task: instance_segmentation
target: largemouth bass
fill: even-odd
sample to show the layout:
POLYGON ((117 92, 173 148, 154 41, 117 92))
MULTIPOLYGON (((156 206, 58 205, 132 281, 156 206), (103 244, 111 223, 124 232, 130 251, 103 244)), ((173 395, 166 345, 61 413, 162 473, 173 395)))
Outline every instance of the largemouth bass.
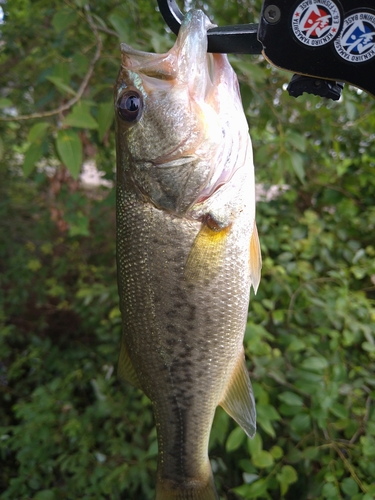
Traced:
POLYGON ((252 149, 240 97, 237 78, 225 55, 207 53, 207 30, 212 26, 203 12, 194 9, 186 15, 173 48, 164 54, 144 53, 122 43, 122 64, 115 91, 117 154, 117 256, 120 303, 123 321, 123 336, 119 362, 119 376, 144 391, 152 403, 158 438, 158 456, 156 500, 218 500, 208 456, 208 441, 216 406, 221 405, 251 437, 255 434, 256 418, 254 399, 244 356, 243 337, 247 318, 250 287, 257 289, 260 278, 261 259, 255 220, 255 194, 252 149))

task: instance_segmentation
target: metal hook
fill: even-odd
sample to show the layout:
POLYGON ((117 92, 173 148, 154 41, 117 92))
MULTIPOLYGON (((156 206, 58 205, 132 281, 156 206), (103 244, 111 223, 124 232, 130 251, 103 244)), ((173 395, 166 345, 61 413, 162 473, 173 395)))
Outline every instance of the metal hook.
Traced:
MULTIPOLYGON (((262 44, 257 40, 258 24, 249 23, 249 24, 236 25, 213 28, 207 31, 208 39, 208 52, 220 53, 253 54, 261 54, 262 50, 262 44)), ((166 23, 172 31, 177 35, 183 18, 184 17, 175 0, 157 0, 160 11, 166 23)))

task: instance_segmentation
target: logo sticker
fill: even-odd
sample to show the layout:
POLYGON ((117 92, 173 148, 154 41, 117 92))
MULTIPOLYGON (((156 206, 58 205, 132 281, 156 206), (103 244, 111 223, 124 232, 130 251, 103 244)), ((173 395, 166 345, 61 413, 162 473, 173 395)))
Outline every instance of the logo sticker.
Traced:
POLYGON ((292 21, 292 29, 296 38, 304 44, 312 47, 316 47, 324 45, 332 41, 338 34, 340 27, 341 17, 340 12, 335 3, 330 0, 305 0, 298 5, 293 14, 292 21))
POLYGON ((339 38, 337 38, 334 44, 337 52, 342 58, 352 63, 358 63, 367 62, 375 56, 375 14, 368 12, 358 12, 348 16, 344 19, 343 28, 339 38))

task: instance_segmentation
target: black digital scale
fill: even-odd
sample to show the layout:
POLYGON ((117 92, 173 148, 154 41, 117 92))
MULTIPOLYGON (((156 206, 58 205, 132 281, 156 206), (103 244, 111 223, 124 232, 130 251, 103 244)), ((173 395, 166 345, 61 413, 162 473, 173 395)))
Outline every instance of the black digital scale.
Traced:
MULTIPOLYGON (((339 99, 345 82, 360 88, 375 97, 375 0, 263 0, 260 23, 228 26, 213 28, 208 31, 208 51, 224 53, 261 54, 274 66, 295 73, 288 86, 289 95, 296 97, 305 92, 335 100, 339 99)), ((175 0, 158 0, 159 9, 170 29, 177 35, 183 16, 175 0)))

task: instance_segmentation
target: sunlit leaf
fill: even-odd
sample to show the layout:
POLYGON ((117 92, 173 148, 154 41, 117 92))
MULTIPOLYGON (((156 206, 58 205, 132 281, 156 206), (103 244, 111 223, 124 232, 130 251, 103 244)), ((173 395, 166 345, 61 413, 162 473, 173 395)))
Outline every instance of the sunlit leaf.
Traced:
POLYGON ((48 122, 39 122, 34 125, 33 126, 30 130, 27 137, 28 142, 34 142, 44 137, 47 129, 50 125, 48 122))
POLYGON ((63 129, 58 132, 57 137, 56 144, 57 150, 62 161, 66 166, 73 177, 74 178, 78 178, 80 171, 82 163, 82 146, 81 141, 77 133, 70 129, 63 129))
POLYGON ((295 468, 290 465, 284 465, 281 469, 280 473, 276 474, 277 479, 280 484, 281 494, 284 497, 288 490, 290 485, 296 482, 298 478, 295 468))
POLYGON ((68 114, 64 121, 64 125, 80 128, 90 129, 94 129, 98 128, 98 124, 91 114, 89 110, 88 106, 79 103, 73 107, 72 112, 68 114))
POLYGON ((30 145, 25 154, 23 165, 23 172, 25 176, 29 176, 33 169, 36 163, 41 157, 43 152, 42 143, 40 142, 35 142, 30 145))
POLYGON ((250 439, 250 437, 247 441, 249 452, 251 456, 253 456, 257 455, 262 451, 263 445, 261 434, 257 432, 254 437, 255 438, 250 439))
POLYGON ((269 452, 265 450, 261 450, 259 453, 252 457, 252 461, 255 466, 259 468, 266 468, 272 466, 274 462, 274 459, 270 452, 269 452))

